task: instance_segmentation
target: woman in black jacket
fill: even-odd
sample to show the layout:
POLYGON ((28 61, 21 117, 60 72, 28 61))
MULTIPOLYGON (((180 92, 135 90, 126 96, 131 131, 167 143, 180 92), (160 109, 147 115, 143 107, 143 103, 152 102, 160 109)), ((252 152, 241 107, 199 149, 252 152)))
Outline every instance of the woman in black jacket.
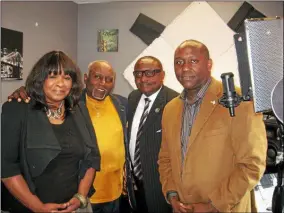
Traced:
POLYGON ((15 101, 5 103, 2 108, 1 123, 2 140, 1 155, 1 178, 5 186, 17 202, 11 202, 8 211, 13 212, 43 212, 60 211, 69 212, 86 207, 88 194, 92 188, 95 172, 100 169, 100 156, 93 127, 86 122, 89 118, 85 107, 80 105, 79 101, 81 93, 82 85, 80 70, 66 54, 60 51, 51 51, 40 58, 33 68, 26 80, 26 88, 31 100, 30 104, 19 103, 15 101))

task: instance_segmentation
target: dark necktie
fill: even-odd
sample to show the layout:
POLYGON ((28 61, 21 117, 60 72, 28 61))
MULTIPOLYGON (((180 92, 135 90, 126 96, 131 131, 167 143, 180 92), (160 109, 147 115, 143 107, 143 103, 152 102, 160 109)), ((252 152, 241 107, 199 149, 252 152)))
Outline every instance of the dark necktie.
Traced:
POLYGON ((135 151, 134 158, 134 165, 133 163, 134 171, 134 175, 140 180, 141 180, 143 176, 142 171, 140 157, 140 137, 142 133, 145 122, 149 113, 148 108, 149 108, 150 100, 149 98, 145 98, 145 104, 144 108, 140 121, 137 134, 136 141, 135 151))

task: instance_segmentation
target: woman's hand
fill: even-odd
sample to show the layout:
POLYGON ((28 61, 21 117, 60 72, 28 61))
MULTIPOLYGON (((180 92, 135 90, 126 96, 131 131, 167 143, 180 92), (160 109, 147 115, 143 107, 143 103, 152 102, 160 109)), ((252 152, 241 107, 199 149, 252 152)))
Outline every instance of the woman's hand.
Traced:
POLYGON ((45 203, 47 204, 43 204, 37 208, 31 210, 34 212, 56 212, 60 210, 65 209, 67 208, 67 204, 66 203, 62 204, 50 203, 45 203))
POLYGON ((63 204, 66 205, 66 208, 62 210, 56 211, 59 212, 73 212, 79 208, 81 204, 79 200, 76 198, 75 197, 71 198, 67 203, 63 204))

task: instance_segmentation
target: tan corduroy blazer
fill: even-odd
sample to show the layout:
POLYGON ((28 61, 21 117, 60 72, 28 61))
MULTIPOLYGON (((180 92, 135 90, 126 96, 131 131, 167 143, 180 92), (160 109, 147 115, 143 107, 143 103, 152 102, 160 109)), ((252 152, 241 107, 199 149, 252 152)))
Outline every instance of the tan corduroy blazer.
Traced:
POLYGON ((164 195, 169 191, 177 191, 182 202, 187 203, 193 203, 208 202, 211 200, 213 205, 221 212, 250 212, 255 211, 255 204, 253 190, 256 185, 259 181, 265 169, 267 145, 266 133, 262 114, 255 114, 253 108, 253 102, 242 102, 235 110, 236 117, 230 117, 228 109, 218 104, 218 100, 222 95, 222 84, 213 79, 206 93, 195 121, 189 139, 186 156, 183 165, 181 163, 181 129, 183 105, 183 101, 178 97, 169 102, 165 108, 162 120, 162 142, 158 160, 160 177, 161 182, 164 195))

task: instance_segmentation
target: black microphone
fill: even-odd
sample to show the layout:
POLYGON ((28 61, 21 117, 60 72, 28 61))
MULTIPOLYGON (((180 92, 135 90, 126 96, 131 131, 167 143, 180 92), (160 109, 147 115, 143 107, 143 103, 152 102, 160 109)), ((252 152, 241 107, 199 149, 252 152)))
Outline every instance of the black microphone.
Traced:
POLYGON ((235 90, 234 81, 234 74, 230 72, 231 73, 223 73, 221 76, 222 81, 223 85, 223 95, 219 101, 220 104, 229 109, 230 116, 233 117, 235 116, 235 110, 234 108, 239 105, 241 101, 237 94, 235 90))

